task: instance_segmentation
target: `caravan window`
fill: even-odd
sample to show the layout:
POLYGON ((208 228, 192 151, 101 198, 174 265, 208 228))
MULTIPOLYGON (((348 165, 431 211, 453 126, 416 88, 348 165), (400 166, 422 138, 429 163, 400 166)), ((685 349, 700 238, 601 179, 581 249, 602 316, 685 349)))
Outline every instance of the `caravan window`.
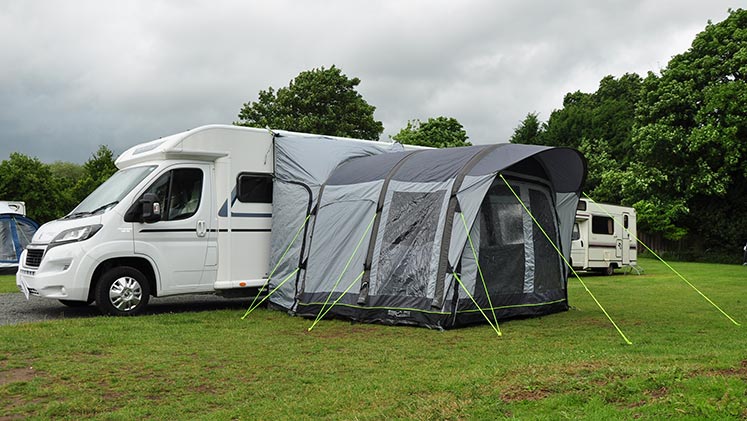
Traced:
POLYGON ((592 216, 592 233, 596 234, 611 235, 614 233, 614 222, 612 218, 603 216, 592 216))
POLYGON ((237 198, 239 202, 246 203, 272 203, 273 190, 272 177, 270 174, 249 174, 245 173, 238 176, 237 185, 237 198))
POLYGON ((581 239, 580 238, 580 233, 579 224, 577 223, 575 223, 573 227, 571 240, 573 241, 581 239))
POLYGON ((629 217, 628 215, 624 215, 624 217, 623 224, 625 229, 628 229, 629 227, 629 217))

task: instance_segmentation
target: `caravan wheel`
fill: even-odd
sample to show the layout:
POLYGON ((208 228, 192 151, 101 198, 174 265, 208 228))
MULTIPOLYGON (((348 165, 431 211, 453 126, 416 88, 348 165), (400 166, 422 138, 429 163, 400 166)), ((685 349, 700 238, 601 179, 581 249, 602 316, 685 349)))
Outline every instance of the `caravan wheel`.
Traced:
POLYGON ((131 267, 124 266, 113 268, 104 273, 96 287, 96 306, 105 314, 117 316, 129 316, 141 313, 144 309, 149 301, 150 291, 147 279, 139 270, 131 267))
POLYGON ((615 267, 613 264, 611 264, 604 270, 604 274, 607 276, 609 276, 614 275, 614 271, 615 267))

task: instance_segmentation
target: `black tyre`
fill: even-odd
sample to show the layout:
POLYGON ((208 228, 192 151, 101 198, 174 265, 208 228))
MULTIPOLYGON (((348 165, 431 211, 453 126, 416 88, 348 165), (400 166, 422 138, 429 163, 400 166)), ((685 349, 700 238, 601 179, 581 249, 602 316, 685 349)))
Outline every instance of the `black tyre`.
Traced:
POLYGON ((58 301, 66 306, 74 308, 83 307, 90 305, 92 301, 84 301, 66 300, 62 300, 62 299, 58 301))
POLYGON ((95 292, 96 304, 102 313, 115 316, 129 316, 136 315, 142 312, 147 305, 150 295, 150 290, 147 278, 138 270, 131 267, 124 266, 113 268, 104 273, 97 284, 95 292))
POLYGON ((604 270, 604 274, 607 276, 615 275, 614 274, 614 272, 615 266, 611 264, 604 270))

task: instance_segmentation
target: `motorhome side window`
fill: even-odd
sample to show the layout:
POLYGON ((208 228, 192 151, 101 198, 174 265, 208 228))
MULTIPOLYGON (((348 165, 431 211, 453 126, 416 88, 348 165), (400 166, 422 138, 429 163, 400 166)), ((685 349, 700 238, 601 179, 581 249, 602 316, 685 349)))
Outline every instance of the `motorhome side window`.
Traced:
POLYGON ((199 207, 201 198, 203 179, 203 174, 202 170, 193 168, 184 168, 172 170, 164 174, 149 187, 146 193, 154 193, 158 197, 161 204, 162 214, 161 220, 165 221, 186 219, 194 215, 199 207))
POLYGON ((237 182, 237 199, 243 203, 272 203, 273 187, 271 174, 239 174, 237 182))
POLYGON ((592 233, 596 234, 611 235, 614 233, 614 223, 612 218, 603 216, 592 216, 592 233))

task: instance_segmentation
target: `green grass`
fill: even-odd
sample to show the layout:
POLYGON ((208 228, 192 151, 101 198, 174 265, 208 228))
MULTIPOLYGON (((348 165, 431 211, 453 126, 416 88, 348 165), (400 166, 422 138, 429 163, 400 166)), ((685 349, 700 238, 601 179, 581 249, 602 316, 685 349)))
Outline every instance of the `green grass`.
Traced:
POLYGON ((14 274, 9 275, 0 275, 0 293, 4 293, 17 292, 19 291, 16 285, 16 279, 14 274))
MULTIPOLYGON (((575 278, 569 284, 570 311, 546 317, 502 322, 503 338, 486 325, 440 332, 417 328, 357 324, 341 321, 323 321, 311 332, 306 331, 312 321, 261 308, 242 321, 240 312, 230 310, 123 318, 72 319, 0 327, 0 418, 197 419, 465 419, 516 418, 520 419, 747 418, 747 338, 744 327, 736 327, 660 263, 644 259, 645 275, 587 276, 583 279, 634 344, 626 345, 575 278)), ((735 319, 747 323, 747 267, 725 265, 678 263, 674 266, 735 319)))

